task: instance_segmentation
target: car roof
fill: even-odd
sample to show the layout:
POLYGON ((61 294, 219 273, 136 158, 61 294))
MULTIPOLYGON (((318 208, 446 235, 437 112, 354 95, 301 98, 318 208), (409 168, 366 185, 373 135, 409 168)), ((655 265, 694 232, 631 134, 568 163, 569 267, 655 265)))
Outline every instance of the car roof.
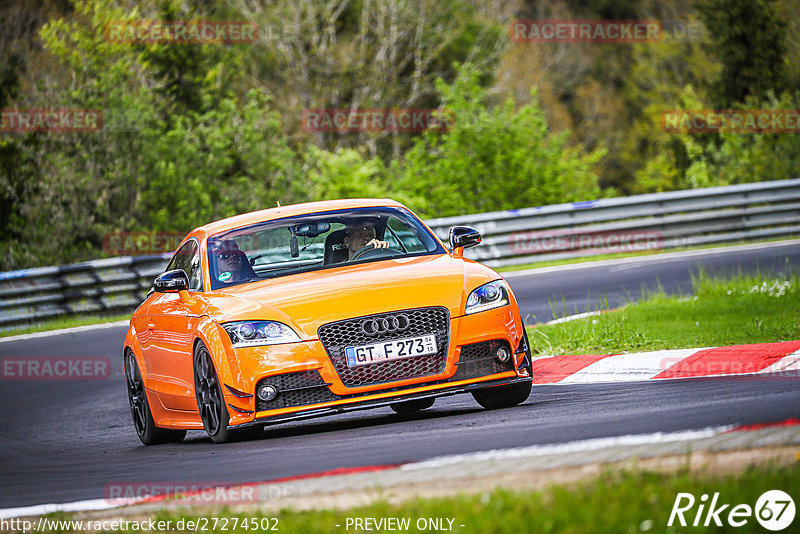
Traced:
POLYGON ((377 199, 365 198, 363 199, 352 199, 317 201, 277 207, 241 214, 209 223, 197 228, 191 232, 189 236, 195 236, 199 234, 207 236, 248 225, 271 220, 298 215, 352 208, 371 207, 404 207, 401 203, 388 199, 377 199))

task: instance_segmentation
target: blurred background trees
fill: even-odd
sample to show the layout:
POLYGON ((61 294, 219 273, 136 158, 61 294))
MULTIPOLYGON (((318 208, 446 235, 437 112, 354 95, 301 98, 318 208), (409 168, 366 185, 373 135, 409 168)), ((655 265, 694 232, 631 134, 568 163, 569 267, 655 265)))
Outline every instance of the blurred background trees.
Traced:
POLYGON ((104 125, 99 131, 64 133, 0 132, 0 271, 101 257, 103 236, 109 231, 185 231, 215 219, 280 203, 359 196, 397 198, 425 217, 456 215, 636 193, 800 177, 800 145, 796 134, 678 134, 665 132, 659 125, 663 111, 682 109, 800 109, 800 0, 700 0, 679 3, 662 0, 544 0, 306 0, 263 2, 255 0, 7 0, 0 5, 0 109, 67 108, 103 109, 104 125), (517 19, 657 19, 669 30, 659 42, 628 44, 514 42, 508 28, 517 19), (255 44, 123 44, 111 42, 104 31, 110 21, 193 20, 249 20, 260 28, 255 44), (303 128, 303 110, 310 109, 446 109, 455 119, 447 132, 313 132, 303 128))

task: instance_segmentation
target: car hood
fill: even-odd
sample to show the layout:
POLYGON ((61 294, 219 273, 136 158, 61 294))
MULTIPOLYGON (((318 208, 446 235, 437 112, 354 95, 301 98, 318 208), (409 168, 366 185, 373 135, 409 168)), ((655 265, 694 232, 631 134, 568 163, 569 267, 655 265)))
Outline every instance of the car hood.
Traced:
POLYGON ((395 259, 337 267, 332 269, 286 276, 215 291, 206 296, 206 312, 214 321, 223 322, 238 320, 278 320, 294 328, 303 339, 316 339, 319 325, 339 320, 395 310, 434 306, 448 307, 451 317, 462 315, 467 294, 478 286, 499 278, 498 274, 489 268, 472 261, 445 255, 395 259))

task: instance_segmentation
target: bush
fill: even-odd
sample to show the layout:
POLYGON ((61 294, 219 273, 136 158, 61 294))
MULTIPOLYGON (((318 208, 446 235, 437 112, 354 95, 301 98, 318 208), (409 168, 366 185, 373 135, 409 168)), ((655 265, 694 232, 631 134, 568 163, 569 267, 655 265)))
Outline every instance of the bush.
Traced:
POLYGON ((585 155, 577 149, 567 146, 568 131, 557 134, 549 133, 546 121, 533 92, 532 102, 516 110, 511 99, 493 108, 487 106, 488 94, 478 83, 479 73, 469 65, 464 65, 455 81, 448 85, 440 79, 437 84, 445 112, 455 117, 447 132, 427 131, 419 137, 401 165, 395 165, 394 170, 399 177, 397 187, 420 199, 419 212, 425 216, 434 217, 510 209, 597 198, 601 194, 594 167, 603 155, 601 149, 585 155))

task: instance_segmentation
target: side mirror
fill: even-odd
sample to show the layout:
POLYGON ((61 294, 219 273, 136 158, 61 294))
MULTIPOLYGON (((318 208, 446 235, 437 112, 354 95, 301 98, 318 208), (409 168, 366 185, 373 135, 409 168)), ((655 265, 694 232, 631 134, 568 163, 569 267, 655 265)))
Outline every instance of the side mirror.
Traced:
POLYGON ((166 272, 158 276, 154 281, 153 287, 156 292, 171 292, 187 290, 189 286, 189 281, 186 272, 182 269, 175 269, 166 272))
POLYGON ((458 248, 468 248, 480 244, 482 240, 480 233, 477 229, 465 226, 457 226, 450 229, 449 236, 449 242, 452 249, 454 250, 458 248))

